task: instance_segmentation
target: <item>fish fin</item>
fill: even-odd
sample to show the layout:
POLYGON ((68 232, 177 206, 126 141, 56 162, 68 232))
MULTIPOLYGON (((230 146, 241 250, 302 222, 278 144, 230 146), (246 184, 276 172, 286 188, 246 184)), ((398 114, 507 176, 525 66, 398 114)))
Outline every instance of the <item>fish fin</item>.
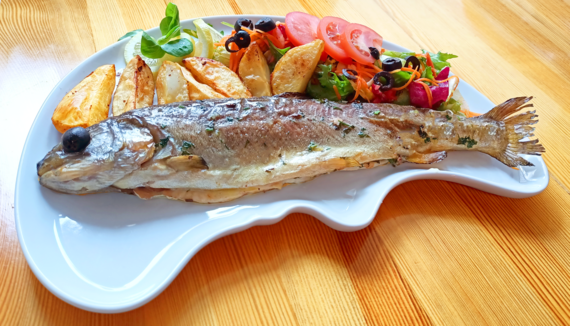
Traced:
POLYGON ((429 153, 425 154, 415 153, 407 157, 406 160, 407 162, 421 164, 431 164, 439 162, 443 160, 447 157, 447 153, 445 151, 441 151, 439 152, 429 153))
POLYGON ((178 171, 187 171, 197 169, 208 169, 208 166, 206 162, 202 157, 195 155, 180 155, 182 156, 177 156, 166 159, 166 164, 170 167, 178 171))
POLYGON ((504 122, 507 131, 508 143, 507 147, 504 152, 493 156, 509 167, 526 166, 533 166, 532 163, 519 156, 520 154, 537 155, 541 155, 546 149, 539 143, 538 139, 521 141, 522 139, 532 137, 534 128, 530 126, 538 122, 537 118, 536 111, 528 111, 519 115, 511 116, 513 114, 525 108, 532 107, 532 104, 527 104, 533 97, 518 97, 509 100, 497 106, 485 114, 471 119, 486 118, 504 122))

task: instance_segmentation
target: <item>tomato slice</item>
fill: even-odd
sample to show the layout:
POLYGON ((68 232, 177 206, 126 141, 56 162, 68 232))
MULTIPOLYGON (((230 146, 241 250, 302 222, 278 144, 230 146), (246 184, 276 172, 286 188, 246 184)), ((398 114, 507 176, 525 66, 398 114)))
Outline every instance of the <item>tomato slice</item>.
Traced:
POLYGON ((321 19, 317 29, 318 38, 324 41, 325 45, 324 51, 333 58, 339 62, 350 63, 352 61, 346 52, 341 46, 341 36, 346 28, 350 23, 338 17, 327 16, 321 19))
POLYGON ((285 24, 286 22, 285 28, 287 36, 293 45, 298 46, 306 44, 311 42, 317 38, 317 27, 320 21, 318 17, 306 13, 300 12, 291 12, 286 15, 285 24))
POLYGON ((375 47, 380 50, 382 46, 383 38, 373 30, 361 24, 352 23, 345 27, 344 32, 341 36, 341 46, 351 58, 362 64, 374 64, 374 58, 370 55, 369 47, 375 47))

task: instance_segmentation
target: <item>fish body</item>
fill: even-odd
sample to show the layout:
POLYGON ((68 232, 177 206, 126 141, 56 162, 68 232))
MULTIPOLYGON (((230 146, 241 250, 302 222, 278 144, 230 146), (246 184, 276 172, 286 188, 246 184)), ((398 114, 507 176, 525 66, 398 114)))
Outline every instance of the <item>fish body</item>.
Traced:
POLYGON ((536 140, 521 140, 531 136, 536 116, 532 111, 509 117, 526 106, 530 98, 516 98, 503 103, 484 115, 473 118, 465 118, 448 111, 436 111, 392 104, 352 103, 340 103, 306 99, 291 95, 242 99, 220 99, 167 104, 130 111, 87 128, 92 140, 86 149, 79 153, 64 153, 61 143, 54 147, 38 165, 38 174, 42 185, 59 192, 81 194, 114 191, 133 193, 144 199, 162 196, 174 199, 207 203, 228 201, 251 193, 281 188, 285 185, 308 181, 317 176, 340 170, 367 168, 390 163, 394 165, 404 162, 431 163, 445 159, 447 151, 478 151, 489 154, 509 166, 532 165, 518 154, 539 154, 545 150, 536 140))

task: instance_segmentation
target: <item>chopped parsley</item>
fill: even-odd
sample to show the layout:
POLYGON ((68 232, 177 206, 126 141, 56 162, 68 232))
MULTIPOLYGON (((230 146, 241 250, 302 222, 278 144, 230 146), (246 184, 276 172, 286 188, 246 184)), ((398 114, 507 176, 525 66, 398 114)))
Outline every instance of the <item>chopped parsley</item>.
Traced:
POLYGON ((369 135, 365 133, 366 129, 367 128, 361 128, 361 130, 358 134, 359 137, 362 138, 369 137, 367 138, 371 137, 369 135))
POLYGON ((250 109, 250 107, 245 107, 243 110, 245 111, 250 109))
POLYGON ((192 148, 195 148, 195 146, 192 142, 186 141, 184 141, 182 146, 181 149, 182 155, 188 155, 190 154, 189 150, 192 148))
POLYGON ((342 108, 338 107, 334 106, 336 107, 333 107, 333 110, 341 110, 342 112, 342 108))
POLYGON ((167 126, 163 124, 161 125, 161 129, 165 129, 167 126))
POLYGON ((397 160, 395 159, 388 159, 388 162, 394 167, 396 167, 397 164, 397 160))
POLYGON ((431 142, 431 138, 430 137, 426 137, 424 140, 424 143, 428 143, 431 142))
POLYGON ((377 110, 373 112, 374 115, 378 115, 381 113, 379 112, 381 111, 377 110))
POLYGON ((351 127, 354 128, 354 126, 350 125, 347 123, 341 120, 340 119, 338 125, 341 126, 351 127))
POLYGON ((469 136, 465 136, 467 137, 459 137, 457 145, 465 145, 468 147, 466 148, 471 148, 478 143, 477 142, 477 141, 473 139, 469 136))
POLYGON ((234 119, 231 117, 226 117, 226 120, 229 122, 233 122, 234 119))
POLYGON ((160 138, 159 146, 162 148, 166 147, 166 146, 168 143, 170 136, 165 137, 167 138, 161 139, 160 138))
POLYGON ((307 150, 310 152, 317 150, 318 146, 318 144, 317 144, 312 141, 311 141, 309 145, 308 146, 307 150))
POLYGON ((210 123, 206 125, 206 129, 204 129, 208 132, 213 132, 215 128, 214 129, 214 125, 213 122, 210 122, 210 123))
POLYGON ((447 114, 446 113, 446 117, 449 122, 452 118, 452 117, 447 114))
POLYGON ((185 106, 181 105, 179 105, 179 108, 183 108, 181 109, 187 108, 185 106))

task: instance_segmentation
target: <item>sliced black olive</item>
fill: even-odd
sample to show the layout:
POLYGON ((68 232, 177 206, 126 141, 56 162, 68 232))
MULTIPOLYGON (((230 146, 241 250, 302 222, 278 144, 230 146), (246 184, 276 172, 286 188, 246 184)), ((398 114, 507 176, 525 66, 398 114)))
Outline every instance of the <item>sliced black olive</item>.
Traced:
POLYGON ((254 26, 252 21, 250 19, 244 18, 239 18, 236 22, 234 26, 235 31, 237 32, 241 30, 241 27, 245 27, 249 29, 253 29, 254 26))
POLYGON ((255 27, 255 28, 264 32, 268 32, 276 28, 276 24, 275 23, 271 18, 267 17, 265 17, 256 22, 255 27))
POLYGON ((369 47, 370 53, 372 57, 376 60, 379 60, 380 58, 380 53, 377 48, 373 47, 369 47))
POLYGON ((81 127, 76 127, 71 129, 70 129, 65 132, 62 138, 62 144, 64 152, 69 153, 81 152, 88 146, 91 140, 91 136, 87 130, 81 127))
POLYGON ((394 78, 391 73, 384 71, 380 72, 379 72, 374 76, 373 80, 374 84, 379 85, 381 91, 385 91, 389 90, 394 87, 395 82, 394 78), (386 84, 382 83, 382 80, 379 78, 384 78, 386 82, 386 84))
POLYGON ((412 69, 416 69, 416 67, 419 71, 420 66, 420 62, 418 58, 415 56, 408 56, 406 59, 405 65, 403 66, 408 67, 409 67, 410 62, 412 65, 412 69))
POLYGON ((382 61, 382 69, 385 71, 391 71, 402 68, 402 63, 400 59, 398 58, 387 58, 382 61))
POLYGON ((342 71, 344 76, 348 79, 351 80, 357 80, 358 72, 352 69, 343 69, 342 71), (351 72, 352 74, 348 73, 351 72))
POLYGON ((251 37, 250 36, 246 31, 240 30, 233 36, 235 44, 241 49, 246 48, 250 45, 251 41, 251 37))
POLYGON ((230 44, 235 42, 235 41, 234 37, 229 37, 231 38, 228 38, 225 44, 225 47, 228 52, 233 53, 238 52, 238 50, 233 50, 229 48, 229 46, 230 44))

